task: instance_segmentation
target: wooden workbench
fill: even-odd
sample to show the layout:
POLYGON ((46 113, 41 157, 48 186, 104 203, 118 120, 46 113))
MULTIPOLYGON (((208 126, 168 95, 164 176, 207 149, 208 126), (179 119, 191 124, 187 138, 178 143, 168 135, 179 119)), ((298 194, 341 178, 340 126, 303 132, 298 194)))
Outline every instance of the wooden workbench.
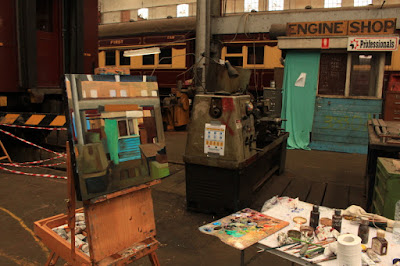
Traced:
MULTIPOLYGON (((375 182, 375 178, 377 161, 377 157, 399 158, 400 146, 400 139, 395 140, 391 139, 384 142, 376 133, 373 126, 371 121, 368 121, 368 137, 369 135, 368 149, 367 162, 365 180, 366 184, 367 210, 370 210, 371 205, 372 201, 373 190, 375 182)), ((387 126, 387 130, 393 134, 396 133, 396 134, 400 133, 400 122, 392 121, 385 121, 387 126)))

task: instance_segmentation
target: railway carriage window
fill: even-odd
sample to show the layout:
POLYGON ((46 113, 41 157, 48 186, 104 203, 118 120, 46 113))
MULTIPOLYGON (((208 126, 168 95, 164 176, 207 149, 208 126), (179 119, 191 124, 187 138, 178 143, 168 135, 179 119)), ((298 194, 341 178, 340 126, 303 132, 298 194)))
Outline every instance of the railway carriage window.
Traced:
POLYGON ((250 45, 248 46, 247 63, 250 64, 264 64, 264 46, 254 46, 250 45))
POLYGON ((230 46, 227 46, 227 54, 241 54, 242 52, 242 45, 234 45, 230 46))
POLYGON ((161 53, 159 55, 160 61, 159 59, 159 64, 164 65, 171 65, 172 63, 172 48, 168 47, 164 48, 161 48, 161 53))
POLYGON ((105 63, 106 66, 115 66, 116 64, 116 58, 115 51, 113 50, 108 50, 110 51, 105 51, 106 58, 105 63))
POLYGON ((129 67, 130 63, 130 57, 124 57, 124 52, 125 51, 121 50, 119 52, 120 65, 128 65, 129 67))
POLYGON ((155 55, 153 54, 149 55, 144 55, 142 58, 142 65, 155 65, 155 55))
POLYGON ((52 32, 53 30, 53 0, 36 0, 36 22, 37 30, 48 32, 52 32))
POLYGON ((225 56, 225 60, 228 60, 231 64, 233 66, 243 66, 243 57, 231 57, 227 56, 226 58, 225 56))
POLYGON ((189 15, 189 5, 187 4, 179 4, 181 5, 177 5, 177 17, 188 17, 189 15))

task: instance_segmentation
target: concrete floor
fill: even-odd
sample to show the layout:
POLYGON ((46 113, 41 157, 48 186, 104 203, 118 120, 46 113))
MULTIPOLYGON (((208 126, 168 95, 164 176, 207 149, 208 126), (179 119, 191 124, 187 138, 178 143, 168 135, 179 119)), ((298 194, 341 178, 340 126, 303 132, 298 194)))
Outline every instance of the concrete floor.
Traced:
MULTIPOLYGON (((152 191, 157 230, 157 239, 163 244, 157 252, 161 265, 239 265, 240 252, 222 243, 219 239, 200 233, 197 228, 216 219, 211 215, 188 212, 185 206, 185 184, 184 165, 180 164, 186 141, 186 134, 182 132, 166 132, 169 161, 175 162, 171 166, 171 175, 163 180, 161 184, 154 186, 152 191)), ((33 229, 33 222, 37 220, 58 214, 66 211, 66 181, 52 179, 11 174, 0 171, 0 265, 43 265, 46 259, 46 254, 30 234, 22 225, 5 210, 7 210, 19 218, 29 229, 33 229)), ((270 198, 277 183, 287 180, 303 180, 320 181, 329 184, 341 184, 362 188, 364 184, 364 176, 366 159, 366 155, 311 151, 289 150, 287 156, 286 173, 281 176, 275 176, 265 184, 263 188, 257 193, 254 203, 249 207, 259 210, 265 200, 270 198)), ((257 253, 255 246, 246 250, 245 259, 248 265, 291 265, 291 263, 268 253, 257 253)), ((150 265, 148 258, 144 258, 131 265, 150 265)), ((43 169, 42 171, 62 175, 66 173, 61 171, 43 169)), ((284 195, 286 189, 275 193, 284 195)))

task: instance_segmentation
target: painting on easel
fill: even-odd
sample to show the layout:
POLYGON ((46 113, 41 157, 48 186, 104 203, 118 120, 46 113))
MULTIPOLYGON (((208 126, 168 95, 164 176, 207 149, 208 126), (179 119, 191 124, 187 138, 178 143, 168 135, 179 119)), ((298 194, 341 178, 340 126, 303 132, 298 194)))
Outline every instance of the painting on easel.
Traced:
POLYGON ((68 101, 69 137, 74 164, 74 173, 78 200, 85 200, 151 181, 169 175, 159 97, 156 78, 151 76, 89 75, 71 74, 66 76, 65 81, 68 101))

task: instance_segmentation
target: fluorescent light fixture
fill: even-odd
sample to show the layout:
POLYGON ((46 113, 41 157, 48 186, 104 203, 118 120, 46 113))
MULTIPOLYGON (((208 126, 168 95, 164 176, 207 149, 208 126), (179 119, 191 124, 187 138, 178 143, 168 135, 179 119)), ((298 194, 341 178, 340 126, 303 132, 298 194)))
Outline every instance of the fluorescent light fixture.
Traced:
POLYGON ((124 51, 124 57, 128 57, 141 56, 145 55, 160 54, 161 52, 159 47, 154 47, 150 48, 140 49, 132 50, 128 50, 124 51))

